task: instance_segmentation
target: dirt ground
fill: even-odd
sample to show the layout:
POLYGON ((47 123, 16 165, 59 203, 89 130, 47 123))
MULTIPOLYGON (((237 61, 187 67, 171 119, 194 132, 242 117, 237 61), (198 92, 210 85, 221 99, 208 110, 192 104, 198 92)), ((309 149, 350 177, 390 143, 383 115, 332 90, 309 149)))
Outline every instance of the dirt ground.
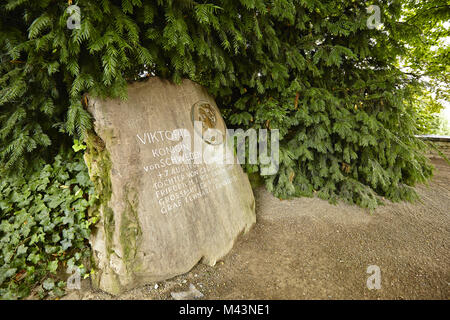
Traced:
POLYGON ((83 289, 71 292, 65 299, 172 299, 170 292, 186 291, 191 283, 204 294, 204 299, 450 299, 450 167, 442 160, 432 160, 437 169, 430 187, 422 186, 417 187, 422 202, 410 203, 387 203, 371 213, 358 207, 343 204, 333 205, 316 198, 301 198, 293 200, 281 201, 262 188, 255 190, 257 209, 257 223, 249 233, 240 237, 231 252, 214 267, 199 264, 188 273, 169 280, 150 284, 115 297, 91 289, 87 279, 83 284, 83 289), (366 283, 368 276, 367 269, 368 265, 378 265, 381 271, 381 290, 368 290, 366 283))

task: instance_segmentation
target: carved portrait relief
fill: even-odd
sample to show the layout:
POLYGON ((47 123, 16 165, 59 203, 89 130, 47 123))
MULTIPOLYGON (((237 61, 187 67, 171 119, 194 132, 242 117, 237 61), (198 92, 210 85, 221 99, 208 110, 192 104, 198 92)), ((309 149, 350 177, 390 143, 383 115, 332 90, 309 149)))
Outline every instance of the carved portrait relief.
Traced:
POLYGON ((225 137, 225 125, 223 120, 220 115, 220 113, 216 107, 206 101, 199 101, 193 105, 191 111, 191 119, 197 134, 201 135, 201 136, 206 143, 214 145, 221 144, 225 137), (201 132, 199 132, 199 128, 195 126, 195 121, 201 122, 201 132), (212 133, 217 133, 217 131, 210 130, 208 129, 213 129, 218 130, 223 137, 217 137, 217 135, 212 133))

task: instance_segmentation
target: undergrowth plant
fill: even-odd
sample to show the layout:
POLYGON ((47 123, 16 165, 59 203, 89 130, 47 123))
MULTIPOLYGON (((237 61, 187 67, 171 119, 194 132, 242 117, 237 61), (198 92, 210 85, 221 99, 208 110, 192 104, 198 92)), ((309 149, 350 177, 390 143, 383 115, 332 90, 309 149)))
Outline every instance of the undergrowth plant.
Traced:
POLYGON ((69 271, 74 272, 77 268, 81 277, 87 272, 84 261, 89 261, 90 252, 88 242, 91 224, 95 223, 97 218, 88 216, 88 207, 95 202, 94 188, 89 178, 86 166, 82 158, 82 153, 63 152, 56 156, 53 162, 42 166, 40 171, 35 171, 30 176, 9 178, 0 180, 0 298, 5 299, 13 299, 24 298, 34 291, 42 298, 49 296, 59 296, 64 294, 66 286, 63 275, 69 271))

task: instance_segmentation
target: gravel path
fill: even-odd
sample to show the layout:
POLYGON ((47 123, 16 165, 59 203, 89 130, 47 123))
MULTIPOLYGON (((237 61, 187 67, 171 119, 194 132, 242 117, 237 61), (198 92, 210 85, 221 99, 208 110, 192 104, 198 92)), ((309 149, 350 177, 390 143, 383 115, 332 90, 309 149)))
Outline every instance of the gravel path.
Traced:
POLYGON ((88 282, 83 283, 84 290, 71 292, 66 298, 85 299, 171 299, 170 293, 188 290, 191 283, 204 294, 204 299, 450 299, 450 167, 443 160, 433 160, 437 170, 430 187, 421 186, 417 189, 421 197, 421 202, 412 203, 388 203, 371 213, 358 207, 343 204, 333 205, 316 198, 301 198, 282 202, 262 188, 255 190, 257 206, 257 223, 251 231, 239 239, 230 253, 213 268, 200 264, 188 273, 170 280, 152 284, 125 293, 118 297, 112 297, 104 293, 92 291, 88 282), (381 290, 367 290, 366 281, 370 275, 366 273, 368 265, 378 265, 381 271, 381 290))

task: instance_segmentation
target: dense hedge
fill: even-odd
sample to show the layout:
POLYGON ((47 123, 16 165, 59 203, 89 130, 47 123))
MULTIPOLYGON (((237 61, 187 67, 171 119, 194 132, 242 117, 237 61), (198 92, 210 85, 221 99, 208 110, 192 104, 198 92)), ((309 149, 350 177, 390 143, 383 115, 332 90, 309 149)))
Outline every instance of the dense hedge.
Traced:
MULTIPOLYGON (((28 169, 39 158, 50 159, 64 135, 70 134, 81 136, 92 125, 89 114, 83 108, 83 93, 126 98, 126 82, 137 80, 142 74, 161 76, 177 82, 186 77, 205 85, 218 102, 229 126, 279 129, 281 133, 281 155, 280 172, 265 179, 266 185, 276 196, 284 198, 317 193, 324 199, 335 200, 339 198, 371 209, 378 204, 377 194, 393 200, 409 200, 416 197, 412 185, 430 178, 431 168, 421 153, 423 146, 413 135, 417 133, 414 112, 409 103, 420 90, 417 78, 400 70, 397 59, 409 53, 408 45, 416 35, 425 38, 417 26, 400 21, 406 16, 416 16, 415 8, 429 12, 428 6, 444 3, 437 0, 430 4, 415 4, 410 1, 379 1, 383 25, 382 29, 369 29, 367 25, 369 1, 311 0, 246 0, 200 1, 185 0, 153 1, 127 0, 77 1, 81 11, 81 29, 67 29, 68 15, 65 11, 70 2, 51 0, 8 0, 0 3, 0 108, 0 165, 9 172, 28 169)), ((442 17, 446 5, 438 5, 432 16, 442 17)), ((248 172, 259 172, 260 166, 245 166, 248 172)), ((433 70, 440 71, 439 56, 433 62, 433 70)), ((422 56, 426 46, 416 53, 422 56)))

